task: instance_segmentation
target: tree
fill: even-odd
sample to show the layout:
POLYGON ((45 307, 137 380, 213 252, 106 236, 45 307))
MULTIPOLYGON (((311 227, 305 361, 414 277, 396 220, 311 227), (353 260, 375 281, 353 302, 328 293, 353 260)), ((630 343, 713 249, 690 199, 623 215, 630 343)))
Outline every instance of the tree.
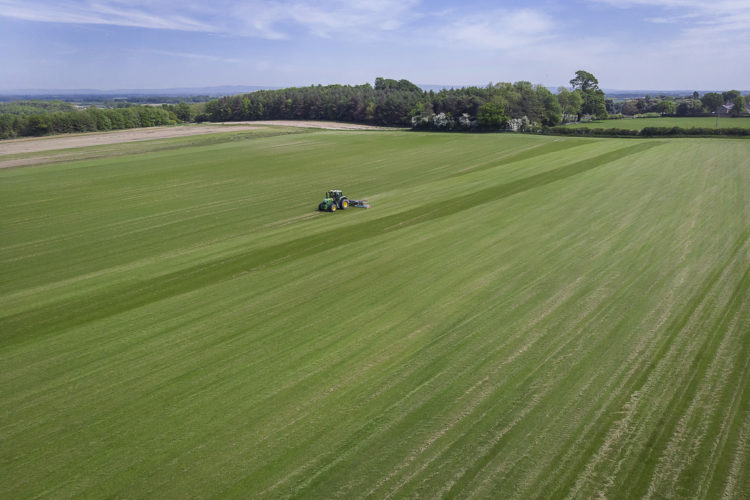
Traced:
POLYGON ((674 115, 676 112, 676 106, 673 101, 665 100, 661 100, 656 106, 656 110, 661 113, 665 115, 674 115))
POLYGON ((709 112, 714 112, 720 105, 724 104, 724 100, 721 94, 710 92, 705 94, 701 97, 701 101, 705 110, 709 112))
POLYGON ((559 87, 557 98, 562 109, 563 122, 565 119, 566 115, 579 115, 583 100, 582 95, 580 90, 570 91, 563 87, 559 87))
POLYGON ((44 135, 49 132, 50 125, 47 116, 38 114, 29 115, 27 123, 27 135, 38 136, 44 135))
POLYGON ((570 82, 571 86, 576 90, 580 90, 583 98, 583 104, 578 114, 579 121, 582 114, 589 114, 593 115, 598 119, 605 119, 607 116, 606 105, 604 92, 598 86, 598 81, 594 75, 583 70, 578 70, 575 77, 570 82))
POLYGON ((740 95, 737 95, 732 102, 734 105, 732 109, 732 115, 737 116, 745 111, 745 98, 740 95))
POLYGON ((191 113, 190 106, 184 102, 179 102, 175 107, 174 112, 178 119, 184 122, 189 122, 191 119, 191 113))
POLYGON ((740 92, 736 90, 730 90, 722 93, 722 97, 725 104, 728 103, 733 102, 735 98, 741 96, 740 92))
POLYGON ((676 110, 676 114, 682 116, 696 113, 700 113, 703 106, 699 99, 686 99, 681 102, 677 106, 676 110))
POLYGON ((397 81, 393 79, 386 79, 378 76, 375 81, 375 90, 384 90, 401 91, 422 93, 422 89, 408 80, 404 79, 397 81))
POLYGON ((627 100, 622 107, 622 114, 632 116, 639 113, 638 102, 637 100, 627 100))
POLYGON ((543 107, 543 115, 541 121, 544 126, 554 126, 560 124, 562 113, 562 108, 556 96, 550 92, 547 88, 539 84, 535 89, 538 97, 542 103, 543 107))
POLYGON ((578 89, 585 93, 591 90, 599 90, 598 81, 594 75, 590 73, 583 70, 578 70, 575 77, 569 82, 574 90, 578 89))
POLYGON ((497 130, 501 128, 506 124, 507 120, 504 103, 500 100, 496 100, 480 106, 478 113, 478 122, 482 128, 489 130, 497 130))
POLYGON ((579 114, 587 114, 592 115, 598 120, 606 119, 608 115, 606 108, 605 95, 603 91, 597 89, 597 90, 584 93, 583 98, 583 104, 579 114))

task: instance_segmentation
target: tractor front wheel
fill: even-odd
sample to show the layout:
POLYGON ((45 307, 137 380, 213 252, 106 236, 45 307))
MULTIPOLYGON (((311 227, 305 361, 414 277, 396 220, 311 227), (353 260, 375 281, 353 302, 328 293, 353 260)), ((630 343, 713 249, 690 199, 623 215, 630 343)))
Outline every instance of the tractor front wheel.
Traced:
POLYGON ((335 203, 331 203, 330 209, 329 207, 330 212, 334 212, 338 209, 337 208, 335 203))
POLYGON ((318 207, 318 210, 321 211, 325 211, 326 208, 325 203, 320 203, 318 207))

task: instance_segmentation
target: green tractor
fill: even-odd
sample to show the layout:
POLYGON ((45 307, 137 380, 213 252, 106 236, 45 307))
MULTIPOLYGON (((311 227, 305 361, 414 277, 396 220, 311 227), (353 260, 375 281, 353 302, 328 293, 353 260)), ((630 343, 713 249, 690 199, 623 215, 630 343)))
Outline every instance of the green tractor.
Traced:
POLYGON ((348 208, 349 204, 348 198, 344 196, 341 190, 330 190, 326 192, 325 197, 318 207, 318 211, 325 211, 334 212, 338 209, 344 210, 348 208))
POLYGON ((318 211, 325 211, 334 212, 339 209, 345 210, 350 206, 365 208, 369 208, 370 206, 366 200, 350 200, 345 196, 343 194, 341 190, 330 190, 327 191, 323 200, 318 206, 318 211))

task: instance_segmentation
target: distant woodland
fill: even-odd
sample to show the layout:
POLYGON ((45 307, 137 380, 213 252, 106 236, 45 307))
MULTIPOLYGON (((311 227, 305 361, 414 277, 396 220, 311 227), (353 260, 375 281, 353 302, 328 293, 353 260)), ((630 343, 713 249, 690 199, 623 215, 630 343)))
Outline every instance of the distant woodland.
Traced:
POLYGON ((162 106, 133 106, 118 108, 104 109, 93 107, 83 110, 75 109, 67 103, 34 101, 23 103, 8 103, 0 105, 0 139, 27 136, 38 136, 76 132, 103 131, 176 124, 180 121, 172 110, 162 106))
POLYGON ((108 102, 105 108, 92 106, 87 109, 76 109, 71 104, 59 101, 19 101, 0 104, 0 138, 133 128, 189 122, 212 122, 285 119, 324 120, 405 127, 422 130, 458 130, 539 132, 549 130, 557 133, 563 123, 588 119, 621 118, 627 116, 708 116, 719 110, 732 117, 746 113, 747 99, 735 90, 677 97, 663 95, 632 99, 607 99, 594 74, 579 69, 570 81, 570 87, 560 87, 556 94, 543 86, 524 81, 426 92, 408 80, 377 78, 375 84, 314 86, 261 91, 224 97, 201 103, 184 102, 146 106, 130 102, 108 102))

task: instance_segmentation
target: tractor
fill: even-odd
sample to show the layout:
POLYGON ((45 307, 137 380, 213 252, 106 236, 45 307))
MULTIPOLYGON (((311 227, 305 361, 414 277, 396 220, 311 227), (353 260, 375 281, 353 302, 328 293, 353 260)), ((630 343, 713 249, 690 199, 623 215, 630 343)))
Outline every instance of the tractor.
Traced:
POLYGON ((334 212, 339 209, 345 210, 350 206, 365 208, 369 208, 369 204, 364 200, 350 200, 345 196, 343 194, 341 190, 330 190, 327 191, 323 200, 318 206, 318 211, 325 211, 334 212))

